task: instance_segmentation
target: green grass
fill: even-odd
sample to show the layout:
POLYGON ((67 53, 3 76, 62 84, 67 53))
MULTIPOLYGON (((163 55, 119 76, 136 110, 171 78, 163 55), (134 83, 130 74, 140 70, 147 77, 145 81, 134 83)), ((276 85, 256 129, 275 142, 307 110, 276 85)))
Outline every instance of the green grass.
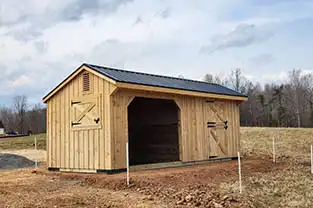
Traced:
POLYGON ((38 149, 46 150, 46 134, 38 134, 36 135, 28 136, 24 137, 20 137, 10 138, 0 139, 0 150, 10 150, 29 149, 33 149, 34 147, 35 136, 37 139, 37 145, 38 149))

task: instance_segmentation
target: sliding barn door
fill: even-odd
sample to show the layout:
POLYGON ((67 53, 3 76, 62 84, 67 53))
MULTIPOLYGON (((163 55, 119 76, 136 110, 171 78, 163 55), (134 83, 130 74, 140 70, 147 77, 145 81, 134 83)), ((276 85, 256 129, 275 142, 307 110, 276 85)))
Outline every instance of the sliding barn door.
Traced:
POLYGON ((210 142, 209 141, 210 147, 210 157, 218 157, 227 156, 228 154, 228 121, 226 117, 224 116, 226 115, 225 110, 225 103, 220 101, 209 101, 206 103, 207 117, 207 127, 208 135, 210 142))

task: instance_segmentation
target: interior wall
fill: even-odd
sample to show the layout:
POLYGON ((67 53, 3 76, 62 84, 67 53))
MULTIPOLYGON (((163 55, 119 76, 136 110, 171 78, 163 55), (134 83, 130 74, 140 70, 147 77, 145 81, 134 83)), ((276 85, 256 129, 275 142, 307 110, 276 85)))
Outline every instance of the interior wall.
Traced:
POLYGON ((128 118, 129 136, 130 158, 130 164, 133 165, 155 163, 177 161, 179 161, 179 150, 178 127, 178 108, 174 101, 170 100, 136 97, 128 107, 128 118))

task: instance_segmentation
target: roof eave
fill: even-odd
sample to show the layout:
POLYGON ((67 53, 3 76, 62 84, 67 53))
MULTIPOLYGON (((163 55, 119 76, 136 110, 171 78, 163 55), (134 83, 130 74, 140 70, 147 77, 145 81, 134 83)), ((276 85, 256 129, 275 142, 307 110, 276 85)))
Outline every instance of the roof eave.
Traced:
POLYGON ((107 81, 115 85, 116 84, 115 80, 112 79, 92 69, 85 64, 83 64, 79 67, 64 80, 56 87, 45 96, 42 100, 45 103, 47 103, 49 99, 53 97, 56 93, 64 87, 79 74, 83 71, 85 70, 107 81))
POLYGON ((178 89, 171 88, 159 87, 155 86, 138 84, 134 83, 116 82, 116 86, 119 88, 129 89, 136 90, 148 91, 165 93, 191 96, 200 97, 210 98, 221 99, 232 100, 244 102, 244 101, 248 100, 248 96, 239 96, 231 95, 219 94, 203 92, 194 91, 178 89))

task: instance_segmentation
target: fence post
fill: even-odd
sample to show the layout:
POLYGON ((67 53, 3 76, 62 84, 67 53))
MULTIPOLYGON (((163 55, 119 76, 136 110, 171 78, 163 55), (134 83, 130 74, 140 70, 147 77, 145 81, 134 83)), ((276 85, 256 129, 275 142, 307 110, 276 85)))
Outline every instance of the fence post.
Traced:
POLYGON ((238 164, 239 178, 239 186, 240 194, 242 194, 242 184, 241 169, 241 163, 240 152, 238 152, 238 164))
POLYGON ((126 146, 126 161, 127 165, 126 163, 127 167, 127 186, 131 185, 130 184, 130 180, 129 167, 129 145, 127 141, 126 146))
POLYGON ((276 163, 276 156, 275 143, 275 137, 273 137, 272 145, 273 153, 273 163, 276 163))
POLYGON ((36 154, 35 158, 36 156, 35 161, 35 167, 37 170, 38 166, 38 158, 37 145, 37 138, 36 137, 34 138, 35 142, 35 154, 36 154))
POLYGON ((311 145, 311 172, 313 175, 313 145, 311 145))

